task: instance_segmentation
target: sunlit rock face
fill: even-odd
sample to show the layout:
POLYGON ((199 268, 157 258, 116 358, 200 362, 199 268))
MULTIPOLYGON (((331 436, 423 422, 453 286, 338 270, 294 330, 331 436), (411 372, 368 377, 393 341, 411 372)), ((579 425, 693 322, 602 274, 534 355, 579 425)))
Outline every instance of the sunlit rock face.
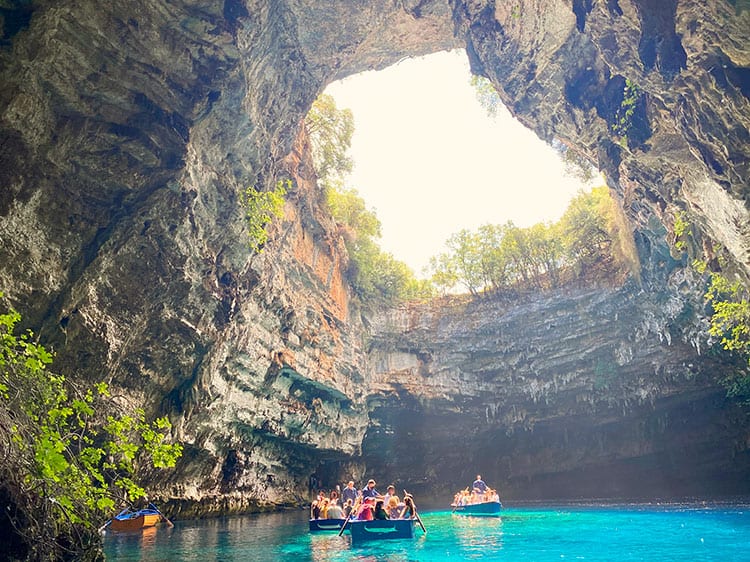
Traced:
MULTIPOLYGON (((528 299, 485 298, 478 301, 407 307, 379 316, 372 329, 373 391, 370 399, 371 423, 363 445, 363 455, 371 474, 385 474, 426 497, 451 498, 454 491, 471 483, 478 471, 508 499, 604 497, 671 497, 748 491, 746 476, 750 461, 747 444, 748 424, 745 414, 716 387, 716 374, 734 367, 709 350, 695 331, 687 330, 684 318, 693 316, 699 295, 673 287, 648 295, 634 287, 561 291, 528 299)), ((695 283, 677 270, 668 283, 695 283)))
MULTIPOLYGON (((504 439, 508 470, 495 467, 493 476, 517 483, 530 464, 576 470, 605 465, 606 450, 623 475, 644 431, 683 443, 690 436, 669 420, 691 418, 680 404, 691 404, 706 416, 698 441, 747 455, 730 428, 746 428, 744 418, 732 418, 703 354, 697 360, 701 326, 693 315, 673 316, 681 334, 696 332, 695 341, 651 330, 642 347, 627 343, 657 310, 669 254, 662 243, 676 209, 689 211, 698 247, 721 242, 740 268, 747 268, 748 64, 749 11, 726 1, 387 2, 185 1, 40 2, 18 0, 3 3, 0 45, 0 289, 57 355, 56 368, 76 378, 111 381, 124 403, 169 415, 187 451, 181 464, 157 487, 184 515, 259 509, 297 502, 306 495, 310 472, 342 462, 358 475, 381 467, 375 451, 397 443, 378 429, 393 415, 380 402, 396 384, 385 375, 413 370, 414 350, 378 345, 372 358, 367 353, 370 335, 345 281, 347 260, 339 234, 322 201, 299 129, 302 117, 327 83, 359 71, 385 67, 405 57, 465 46, 475 71, 490 77, 514 115, 546 139, 558 138, 599 162, 631 219, 642 258, 644 305, 630 305, 627 323, 611 316, 617 305, 600 305, 612 328, 600 329, 594 343, 581 334, 579 350, 565 349, 569 370, 553 369, 550 326, 504 335, 497 344, 539 360, 514 378, 490 338, 480 345, 487 364, 458 361, 469 339, 457 338, 448 357, 437 356, 416 370, 431 383, 413 387, 404 395, 424 421, 423 409, 448 419, 452 410, 479 414, 471 436, 504 439), (285 178, 293 179, 283 219, 271 225, 269 243, 257 256, 248 247, 238 193, 249 185, 268 190, 285 178), (620 419, 618 436, 590 430, 591 450, 578 443, 564 456, 557 437, 605 426, 608 419, 620 419), (608 384, 612 400, 587 369, 615 355, 624 382, 608 384), (643 91, 625 128, 616 130, 627 77, 643 91), (550 395, 549 384, 578 405, 545 414, 538 405, 568 403, 550 395), (472 392, 449 388, 458 372, 478 387, 472 392), (600 351, 587 364, 588 345, 600 351), (653 367, 659 349, 665 365, 653 367), (395 367, 379 368, 383 356, 395 367), (693 362, 694 377, 681 368, 693 362)), ((477 305, 468 316, 451 307, 433 313, 456 326, 488 326, 497 312, 477 305)), ((594 306, 582 296, 563 296, 538 303, 573 319, 580 307, 594 306)), ((620 290, 592 294, 593 303, 633 299, 620 290)), ((439 440, 438 432, 414 440, 410 457, 439 440)), ((728 474, 724 459, 704 465, 716 475, 728 474)), ((526 490, 547 493, 539 475, 526 490)), ((376 320, 378 339, 387 333, 376 320)), ((447 344, 453 331, 439 333, 447 344)))

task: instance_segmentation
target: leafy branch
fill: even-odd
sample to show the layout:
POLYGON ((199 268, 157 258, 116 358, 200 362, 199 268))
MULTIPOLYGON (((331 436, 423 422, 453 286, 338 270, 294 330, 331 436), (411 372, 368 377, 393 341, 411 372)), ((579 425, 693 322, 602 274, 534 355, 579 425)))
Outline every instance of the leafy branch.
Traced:
POLYGON ((5 515, 9 520, 0 522, 15 529, 16 547, 30 559, 43 559, 97 551, 100 543, 96 530, 118 504, 128 503, 143 497, 146 490, 136 481, 140 468, 172 468, 182 453, 182 445, 170 442, 171 425, 165 417, 148 423, 142 409, 129 414, 122 412, 111 403, 107 385, 103 382, 83 391, 58 374, 48 370, 54 357, 43 346, 35 342, 31 331, 16 335, 16 328, 21 319, 19 312, 11 310, 0 315, 0 442, 4 443, 0 475, 0 493, 10 498, 5 515))
POLYGON ((254 187, 248 187, 244 192, 240 193, 240 203, 244 210, 248 233, 250 249, 254 252, 260 252, 268 240, 268 234, 265 228, 274 218, 281 218, 283 214, 284 198, 291 186, 291 180, 280 180, 273 191, 264 192, 258 190, 254 187))

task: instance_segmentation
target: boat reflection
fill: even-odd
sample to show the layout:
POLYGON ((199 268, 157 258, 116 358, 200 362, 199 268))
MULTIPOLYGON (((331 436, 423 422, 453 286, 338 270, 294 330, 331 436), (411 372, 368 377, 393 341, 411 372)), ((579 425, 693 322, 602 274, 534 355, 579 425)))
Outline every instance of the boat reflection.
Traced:
POLYGON ((454 529, 457 541, 469 552, 475 552, 480 554, 484 551, 497 552, 502 550, 503 544, 502 518, 496 517, 479 518, 473 517, 454 516, 453 521, 454 529))

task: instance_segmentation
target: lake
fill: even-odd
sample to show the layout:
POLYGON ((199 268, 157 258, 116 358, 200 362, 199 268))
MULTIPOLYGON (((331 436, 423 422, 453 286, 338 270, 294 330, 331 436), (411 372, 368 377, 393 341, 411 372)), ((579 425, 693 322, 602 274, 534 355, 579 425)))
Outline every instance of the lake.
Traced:
POLYGON ((479 518, 454 515, 449 510, 420 512, 427 531, 426 535, 417 527, 415 539, 385 541, 353 547, 347 532, 340 538, 335 532, 310 534, 307 529, 307 510, 207 520, 176 521, 174 528, 160 527, 135 534, 107 533, 104 540, 107 561, 192 561, 209 562, 290 560, 296 562, 315 561, 405 562, 455 560, 559 561, 581 560, 604 561, 750 561, 750 503, 716 504, 690 503, 686 504, 571 505, 561 506, 506 507, 500 518, 479 518))

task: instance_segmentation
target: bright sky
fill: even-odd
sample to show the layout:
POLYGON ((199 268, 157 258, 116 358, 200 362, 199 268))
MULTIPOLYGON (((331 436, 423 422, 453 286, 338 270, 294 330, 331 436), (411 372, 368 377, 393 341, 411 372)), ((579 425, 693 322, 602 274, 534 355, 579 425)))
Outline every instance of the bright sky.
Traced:
POLYGON ((555 221, 562 215, 571 197, 585 186, 564 174, 564 166, 556 151, 514 119, 504 107, 492 119, 479 103, 469 81, 471 76, 466 53, 461 50, 405 60, 382 71, 369 71, 331 84, 325 91, 335 97, 337 108, 349 108, 353 111, 355 129, 350 153, 356 165, 346 185, 357 189, 369 208, 375 211, 382 224, 381 248, 408 264, 419 277, 431 257, 445 251, 444 243, 453 234, 464 228, 474 230, 485 223, 500 224, 510 220, 522 228, 543 221, 555 221))

